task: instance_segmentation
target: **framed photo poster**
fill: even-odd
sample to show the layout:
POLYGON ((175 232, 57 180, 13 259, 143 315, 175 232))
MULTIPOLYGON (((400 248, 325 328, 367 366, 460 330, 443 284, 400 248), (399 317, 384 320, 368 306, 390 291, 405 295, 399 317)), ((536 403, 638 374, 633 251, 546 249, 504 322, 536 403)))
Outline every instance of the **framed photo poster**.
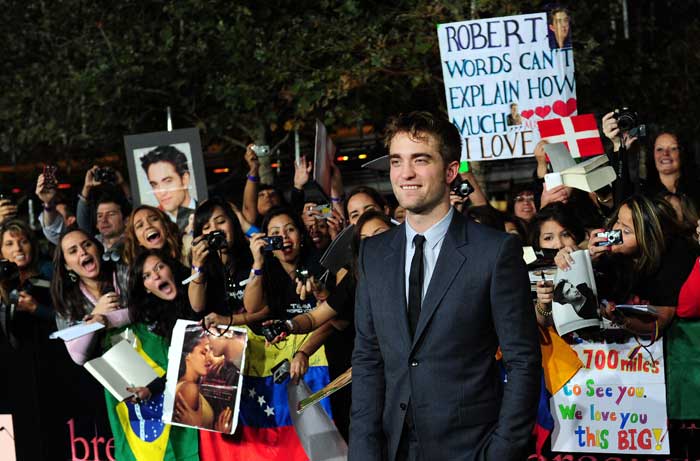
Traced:
POLYGON ((134 206, 151 205, 164 211, 178 226, 182 230, 186 226, 198 203, 207 198, 207 190, 205 170, 198 128, 187 128, 170 131, 130 135, 124 137, 125 150, 128 166, 134 206))

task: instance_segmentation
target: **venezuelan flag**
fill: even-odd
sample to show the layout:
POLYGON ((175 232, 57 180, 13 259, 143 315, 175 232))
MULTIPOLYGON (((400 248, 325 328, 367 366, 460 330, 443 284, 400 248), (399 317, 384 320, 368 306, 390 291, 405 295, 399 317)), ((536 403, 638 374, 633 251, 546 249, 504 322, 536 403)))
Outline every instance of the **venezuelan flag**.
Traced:
MULTIPOLYGON (((115 459, 119 461, 194 461, 199 459, 197 430, 168 425, 162 422, 163 405, 164 397, 161 393, 140 404, 133 404, 129 402, 118 402, 109 391, 105 391, 108 414, 114 438, 115 459)), ((167 369, 168 344, 165 339, 152 333, 143 324, 135 324, 128 327, 134 332, 136 350, 154 370, 158 376, 163 376, 167 369)))
MULTIPOLYGON (((265 339, 248 329, 248 343, 241 398, 238 427, 234 435, 226 435, 214 432, 200 431, 200 452, 202 461, 261 460, 307 461, 308 458, 294 429, 287 401, 287 381, 281 384, 274 384, 271 369, 285 359, 292 361, 293 356, 309 335, 290 335, 287 340, 270 347, 265 348, 265 339)), ((320 348, 309 360, 309 369, 303 378, 313 393, 330 383, 327 362, 324 349, 320 348)), ((330 416, 330 405, 327 398, 320 403, 330 416)))
POLYGON ((576 352, 558 335, 551 325, 547 329, 540 327, 540 342, 542 357, 542 382, 537 417, 533 432, 535 438, 536 454, 541 456, 543 447, 554 427, 554 421, 550 409, 550 398, 555 394, 574 376, 583 365, 576 352))

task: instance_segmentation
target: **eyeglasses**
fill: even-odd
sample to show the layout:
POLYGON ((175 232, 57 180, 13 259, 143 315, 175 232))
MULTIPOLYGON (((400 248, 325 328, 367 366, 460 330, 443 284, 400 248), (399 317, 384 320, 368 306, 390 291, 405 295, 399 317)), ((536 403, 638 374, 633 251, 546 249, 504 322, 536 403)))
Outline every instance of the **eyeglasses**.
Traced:
POLYGON ((535 202, 535 197, 532 195, 519 195, 514 198, 515 203, 530 202, 535 202))

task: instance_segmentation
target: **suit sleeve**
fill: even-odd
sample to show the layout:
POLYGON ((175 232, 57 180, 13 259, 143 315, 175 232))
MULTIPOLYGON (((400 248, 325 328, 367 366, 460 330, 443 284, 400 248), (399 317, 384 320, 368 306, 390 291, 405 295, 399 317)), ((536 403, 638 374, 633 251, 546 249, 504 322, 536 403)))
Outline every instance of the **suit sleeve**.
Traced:
POLYGON ((529 280, 522 256, 522 248, 514 237, 509 236, 502 244, 496 260, 492 278, 490 294, 493 320, 503 356, 507 377, 497 426, 487 446, 485 459, 520 460, 525 458, 525 453, 537 412, 541 380, 541 354, 538 337, 535 315, 531 300, 529 280))
POLYGON ((383 360, 373 323, 367 278, 364 268, 364 254, 367 246, 363 244, 361 248, 359 264, 360 272, 356 295, 355 314, 356 335, 354 349, 352 357, 352 395, 351 418, 349 445, 349 461, 362 461, 381 460, 386 446, 382 428, 382 415, 384 404, 385 383, 383 365, 383 360))

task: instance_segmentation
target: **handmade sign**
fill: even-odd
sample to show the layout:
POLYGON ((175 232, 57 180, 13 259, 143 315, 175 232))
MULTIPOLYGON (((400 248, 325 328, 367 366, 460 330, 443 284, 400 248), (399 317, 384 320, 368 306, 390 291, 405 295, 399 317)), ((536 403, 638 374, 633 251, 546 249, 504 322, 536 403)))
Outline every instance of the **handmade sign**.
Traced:
POLYGON ((548 38, 549 24, 547 13, 524 15, 468 21, 437 25, 448 113, 450 119, 458 128, 464 140, 462 147, 462 159, 471 161, 505 159, 532 155, 539 138, 536 122, 540 120, 571 116, 577 113, 576 87, 573 52, 570 47, 561 48, 548 38))
POLYGON ((572 346, 579 356, 584 366, 563 388, 552 397, 550 407, 555 423, 552 439, 552 451, 642 454, 669 454, 663 350, 663 341, 659 340, 645 348, 639 348, 637 342, 633 339, 624 344, 583 343, 572 346))

